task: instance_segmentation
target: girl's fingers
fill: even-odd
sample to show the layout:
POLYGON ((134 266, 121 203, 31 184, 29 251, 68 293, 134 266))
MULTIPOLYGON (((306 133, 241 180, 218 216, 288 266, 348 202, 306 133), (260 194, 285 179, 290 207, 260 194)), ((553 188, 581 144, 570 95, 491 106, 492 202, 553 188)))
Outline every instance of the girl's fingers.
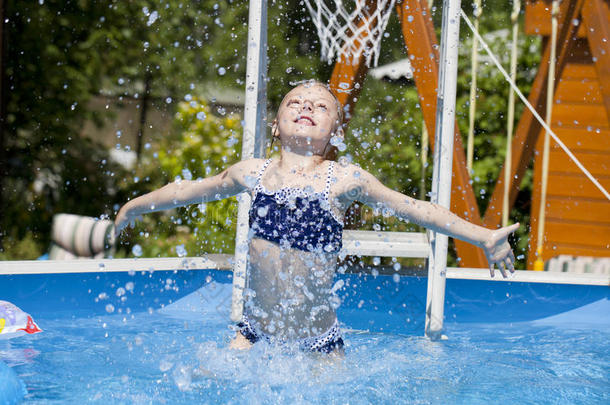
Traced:
POLYGON ((503 277, 503 278, 507 278, 506 268, 504 262, 502 261, 501 260, 498 264, 498 266, 500 270, 503 277))
POLYGON ((502 228, 499 231, 499 235, 500 239, 504 238, 508 238, 507 237, 518 229, 520 225, 519 223, 515 223, 515 224, 502 228))
POLYGON ((492 262, 489 267, 490 273, 490 275, 493 279, 495 275, 494 263, 492 262))
POLYGON ((512 249, 509 251, 509 255, 512 263, 514 263, 516 260, 513 252, 512 249))
POLYGON ((504 262, 505 263, 505 267, 512 273, 515 271, 514 268, 514 266, 512 260, 510 258, 506 258, 504 262))

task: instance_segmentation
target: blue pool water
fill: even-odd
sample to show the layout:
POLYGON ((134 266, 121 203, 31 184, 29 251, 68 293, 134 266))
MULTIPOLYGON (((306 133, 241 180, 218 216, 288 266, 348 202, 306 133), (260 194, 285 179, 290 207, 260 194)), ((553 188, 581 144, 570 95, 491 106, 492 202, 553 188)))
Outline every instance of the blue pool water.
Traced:
POLYGON ((575 286, 448 280, 446 310, 446 341, 432 342, 423 337, 426 279, 404 277, 398 282, 383 276, 345 275, 339 319, 347 330, 345 357, 327 358, 257 343, 250 352, 232 352, 225 347, 233 332, 229 329, 230 273, 201 270, 185 272, 71 274, 51 276, 0 276, 0 299, 11 301, 32 314, 44 333, 0 342, 0 367, 3 362, 26 387, 24 403, 248 403, 462 403, 466 404, 515 402, 528 403, 604 404, 610 402, 610 305, 608 287, 575 286))

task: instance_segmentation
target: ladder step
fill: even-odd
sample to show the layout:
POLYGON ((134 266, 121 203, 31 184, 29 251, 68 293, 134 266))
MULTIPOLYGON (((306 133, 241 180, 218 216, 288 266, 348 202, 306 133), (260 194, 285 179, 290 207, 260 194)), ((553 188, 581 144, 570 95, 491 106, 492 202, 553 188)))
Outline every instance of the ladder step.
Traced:
POLYGON ((428 258, 430 254, 430 245, 426 233, 416 232, 389 232, 373 231, 345 230, 343 233, 343 250, 348 255, 373 256, 398 257, 428 258))

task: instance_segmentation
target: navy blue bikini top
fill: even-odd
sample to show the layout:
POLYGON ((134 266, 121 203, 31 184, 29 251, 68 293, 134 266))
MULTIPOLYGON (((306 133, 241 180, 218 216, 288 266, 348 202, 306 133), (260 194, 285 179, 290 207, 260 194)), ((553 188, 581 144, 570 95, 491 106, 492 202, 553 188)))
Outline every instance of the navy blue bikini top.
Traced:
POLYGON ((343 223, 332 214, 329 195, 334 162, 330 162, 326 182, 326 186, 323 192, 314 192, 311 186, 303 188, 295 188, 285 187, 273 192, 268 192, 262 184, 262 177, 265 170, 270 163, 270 158, 264 164, 258 176, 253 195, 253 201, 249 214, 249 220, 252 236, 276 243, 282 247, 294 248, 310 252, 322 250, 326 252, 338 252, 342 246, 342 239, 343 223))

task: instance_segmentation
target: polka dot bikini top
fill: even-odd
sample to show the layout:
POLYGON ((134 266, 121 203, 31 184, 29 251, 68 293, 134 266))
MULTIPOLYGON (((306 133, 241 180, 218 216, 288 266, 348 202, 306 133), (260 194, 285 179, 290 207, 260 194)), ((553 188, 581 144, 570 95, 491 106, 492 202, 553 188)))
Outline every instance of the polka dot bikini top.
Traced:
POLYGON ((315 251, 338 252, 342 246, 342 240, 343 222, 332 213, 329 197, 331 178, 334 169, 334 161, 329 164, 325 188, 323 192, 315 192, 311 186, 303 188, 284 187, 276 191, 268 191, 262 184, 262 176, 272 159, 268 159, 264 164, 258 176, 253 195, 253 201, 249 214, 249 223, 253 237, 261 238, 276 243, 284 248, 293 248, 311 252, 315 251))

